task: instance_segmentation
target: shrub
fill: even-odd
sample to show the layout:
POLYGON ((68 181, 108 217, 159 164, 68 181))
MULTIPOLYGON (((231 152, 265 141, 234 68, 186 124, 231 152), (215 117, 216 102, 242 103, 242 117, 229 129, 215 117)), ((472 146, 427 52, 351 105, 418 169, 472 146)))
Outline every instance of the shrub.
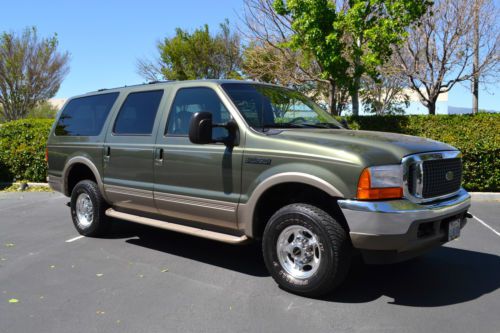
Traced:
POLYGON ((47 166, 45 160, 45 149, 48 136, 53 120, 51 119, 24 119, 5 123, 0 126, 0 178, 2 181, 23 180, 39 182, 45 182, 47 173, 47 166))
POLYGON ((397 116, 369 116, 347 117, 348 123, 352 124, 352 128, 366 130, 394 132, 425 137, 447 143, 462 151, 464 165, 463 184, 466 189, 473 191, 500 191, 500 114, 491 114, 482 113, 473 115, 397 116))

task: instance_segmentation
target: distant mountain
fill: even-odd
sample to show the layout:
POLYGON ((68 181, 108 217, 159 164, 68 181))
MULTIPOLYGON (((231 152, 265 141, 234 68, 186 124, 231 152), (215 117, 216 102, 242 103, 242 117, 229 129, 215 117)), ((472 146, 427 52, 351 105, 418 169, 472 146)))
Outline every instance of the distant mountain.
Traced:
MULTIPOLYGON (((448 107, 448 114, 468 114, 472 113, 472 108, 450 106, 449 106, 448 107)), ((483 112, 496 113, 500 113, 500 111, 496 110, 483 110, 479 109, 483 112)))

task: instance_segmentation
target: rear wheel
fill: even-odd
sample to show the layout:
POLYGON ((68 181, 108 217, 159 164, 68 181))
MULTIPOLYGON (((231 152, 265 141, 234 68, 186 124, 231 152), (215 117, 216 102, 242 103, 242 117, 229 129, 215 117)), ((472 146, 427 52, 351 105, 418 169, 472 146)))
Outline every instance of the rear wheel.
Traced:
POLYGON ((71 214, 74 225, 79 233, 86 236, 99 236, 104 234, 108 230, 109 222, 105 214, 105 210, 107 209, 107 205, 98 188, 97 184, 90 180, 83 180, 76 184, 72 191, 70 207, 71 207, 71 214))
POLYGON ((351 244, 347 233, 344 229, 334 218, 324 211, 312 205, 296 203, 286 206, 277 211, 271 218, 265 229, 263 239, 263 252, 266 265, 269 271, 275 280, 282 288, 291 292, 307 296, 319 296, 330 292, 343 281, 349 270, 351 255, 351 244))

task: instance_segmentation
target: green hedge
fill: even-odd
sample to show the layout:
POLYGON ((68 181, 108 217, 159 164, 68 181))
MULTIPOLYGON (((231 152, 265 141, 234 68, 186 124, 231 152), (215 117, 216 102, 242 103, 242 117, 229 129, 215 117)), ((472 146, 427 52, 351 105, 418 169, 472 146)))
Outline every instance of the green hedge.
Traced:
POLYGON ((462 151, 464 165, 463 184, 465 188, 471 191, 489 191, 496 192, 500 191, 500 114, 493 114, 481 113, 476 115, 392 116, 369 116, 347 117, 347 121, 353 129, 394 132, 425 137, 447 143, 462 151))
POLYGON ((0 181, 22 180, 38 182, 46 182, 47 168, 45 160, 45 149, 48 135, 54 119, 26 119, 5 123, 0 125, 0 181))
MULTIPOLYGON (((447 116, 443 115, 429 116, 376 116, 348 117, 347 121, 353 129, 357 129, 394 132, 425 137, 451 144, 463 152, 464 168, 464 188, 473 191, 500 191, 500 114, 479 114, 477 115, 455 115, 447 116)), ((7 123, 0 125, 0 180, 5 181, 18 180, 45 181, 46 173, 46 164, 44 158, 45 143, 53 120, 49 119, 27 119, 7 123)))

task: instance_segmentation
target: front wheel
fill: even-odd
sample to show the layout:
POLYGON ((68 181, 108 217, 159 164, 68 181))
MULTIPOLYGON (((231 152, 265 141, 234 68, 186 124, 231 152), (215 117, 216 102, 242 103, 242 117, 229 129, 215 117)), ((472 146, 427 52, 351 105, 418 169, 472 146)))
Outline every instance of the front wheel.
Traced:
POLYGON ((263 239, 263 253, 266 266, 277 283, 284 289, 297 294, 314 297, 320 296, 330 292, 343 281, 349 270, 351 255, 351 244, 347 232, 334 218, 324 211, 312 205, 298 203, 286 206, 277 211, 270 219, 265 229, 263 239))

